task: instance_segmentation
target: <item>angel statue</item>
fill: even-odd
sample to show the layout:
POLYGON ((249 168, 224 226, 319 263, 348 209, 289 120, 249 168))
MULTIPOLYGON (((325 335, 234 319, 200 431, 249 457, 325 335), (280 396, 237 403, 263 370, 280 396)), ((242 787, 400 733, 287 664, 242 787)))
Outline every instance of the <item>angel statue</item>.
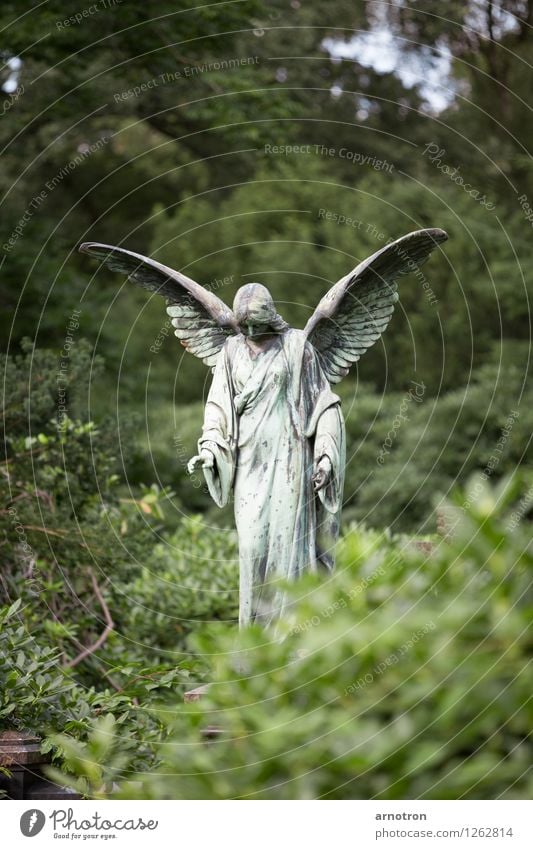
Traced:
POLYGON ((231 311, 217 296, 181 273, 129 250, 93 242, 84 243, 79 250, 103 261, 111 270, 122 272, 139 285, 166 298, 167 310, 181 344, 211 367, 214 375, 206 403, 204 423, 197 454, 188 464, 189 473, 202 467, 211 497, 222 508, 233 493, 240 559, 240 626, 256 621, 266 626, 278 619, 287 603, 278 578, 293 580, 306 571, 332 570, 341 510, 345 461, 345 433, 340 401, 329 385, 339 382, 358 359, 378 340, 388 325, 398 298, 396 279, 418 268, 448 235, 438 228, 414 231, 378 250, 337 282, 323 297, 303 331, 291 328, 277 312, 268 288, 255 282, 239 288, 231 311))

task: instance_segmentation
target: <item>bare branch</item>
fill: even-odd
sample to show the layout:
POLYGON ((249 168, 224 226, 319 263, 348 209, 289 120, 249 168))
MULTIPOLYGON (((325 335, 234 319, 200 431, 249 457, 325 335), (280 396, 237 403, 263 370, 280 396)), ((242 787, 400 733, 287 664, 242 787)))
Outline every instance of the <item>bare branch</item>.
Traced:
POLYGON ((102 594, 93 571, 89 568, 89 572, 94 592, 99 602, 103 612, 106 626, 102 633, 94 643, 87 647, 74 658, 65 664, 65 668, 72 668, 76 666, 87 657, 91 655, 101 647, 114 627, 114 624, 109 610, 105 600, 102 594))

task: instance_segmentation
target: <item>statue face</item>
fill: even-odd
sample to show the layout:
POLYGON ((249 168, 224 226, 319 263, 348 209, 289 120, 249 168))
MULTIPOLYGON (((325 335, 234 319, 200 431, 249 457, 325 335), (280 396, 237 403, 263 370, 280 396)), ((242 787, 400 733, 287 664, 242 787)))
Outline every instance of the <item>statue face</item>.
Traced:
POLYGON ((287 326, 276 312, 273 300, 267 288, 260 283, 251 283, 239 288, 234 301, 234 314, 242 334, 251 339, 257 339, 277 333, 283 332, 287 326))
POLYGON ((267 325, 257 323, 250 319, 250 320, 242 322, 239 326, 243 335, 251 339, 256 339, 272 333, 272 329, 267 325))

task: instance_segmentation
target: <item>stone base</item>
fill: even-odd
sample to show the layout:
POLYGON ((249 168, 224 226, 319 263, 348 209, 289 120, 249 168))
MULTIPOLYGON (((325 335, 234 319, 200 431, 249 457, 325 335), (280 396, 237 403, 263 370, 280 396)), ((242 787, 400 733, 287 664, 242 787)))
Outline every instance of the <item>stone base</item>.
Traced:
MULTIPOLYGON (((197 702, 208 693, 210 684, 205 684, 184 693, 184 702, 187 703, 197 702)), ((217 726, 210 725, 200 729, 201 736, 208 742, 215 740, 223 733, 223 729, 217 726)))
POLYGON ((42 767, 49 762, 49 756, 40 753, 40 738, 14 729, 0 733, 0 766, 9 771, 9 775, 0 772, 0 789, 4 791, 8 799, 14 800, 31 799, 78 799, 82 797, 72 790, 59 786, 44 778, 42 774, 42 767))
POLYGON ((30 785, 25 798, 36 800, 54 800, 58 799, 62 800, 69 799, 74 800, 83 798, 75 790, 58 785, 46 779, 38 778, 30 785))

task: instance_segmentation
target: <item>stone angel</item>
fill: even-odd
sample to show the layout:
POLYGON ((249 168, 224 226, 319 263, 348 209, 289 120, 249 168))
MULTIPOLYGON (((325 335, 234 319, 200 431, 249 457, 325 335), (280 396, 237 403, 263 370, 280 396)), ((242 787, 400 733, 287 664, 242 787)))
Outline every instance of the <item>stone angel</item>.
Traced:
POLYGON ((337 282, 321 300, 303 331, 291 328, 277 312, 269 290, 258 282, 245 285, 237 291, 232 311, 214 294, 181 273, 129 250, 93 242, 84 243, 80 249, 144 288, 166 298, 166 308, 181 344, 213 369, 213 379, 207 399, 203 429, 198 444, 198 453, 188 464, 189 473, 202 467, 211 497, 220 508, 233 496, 239 547, 240 579, 240 626, 256 621, 268 626, 278 618, 287 602, 277 579, 295 579, 306 571, 332 570, 342 504, 345 457, 345 433, 339 398, 331 389, 384 333, 398 299, 396 279, 417 269, 448 235, 438 228, 414 231, 378 250, 337 282))

